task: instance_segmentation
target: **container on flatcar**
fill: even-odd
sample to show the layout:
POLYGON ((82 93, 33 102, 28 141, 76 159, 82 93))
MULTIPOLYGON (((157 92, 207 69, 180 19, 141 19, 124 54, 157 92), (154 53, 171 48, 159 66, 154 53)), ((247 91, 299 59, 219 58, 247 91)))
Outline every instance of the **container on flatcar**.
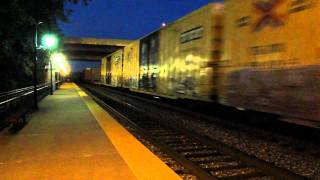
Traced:
POLYGON ((219 92, 220 102, 227 105, 260 111, 264 111, 281 115, 291 120, 300 119, 295 123, 310 123, 320 121, 320 68, 319 64, 320 52, 320 29, 319 12, 320 8, 319 1, 311 0, 306 0, 302 1, 298 0, 254 0, 227 0, 225 6, 225 34, 224 53, 221 62, 219 63, 220 71, 219 92))
POLYGON ((91 75, 92 79, 91 77, 91 82, 95 82, 96 83, 101 81, 101 68, 100 67, 98 68, 92 68, 92 77, 91 75))
POLYGON ((176 97, 210 101, 212 97, 216 95, 215 91, 216 87, 217 63, 220 57, 222 39, 222 15, 223 5, 219 3, 211 3, 181 18, 175 22, 166 26, 160 30, 160 42, 158 70, 159 72, 157 80, 157 93, 163 95, 176 97))
POLYGON ((107 79, 108 77, 107 81, 109 82, 105 83, 115 87, 122 87, 123 71, 123 49, 121 49, 117 51, 108 56, 106 60, 108 61, 106 63, 107 79))
POLYGON ((83 80, 86 82, 91 82, 92 76, 92 69, 90 68, 86 68, 83 70, 84 78, 83 80))
POLYGON ((88 68, 84 69, 84 81, 89 82, 100 82, 100 68, 88 68))
POLYGON ((129 46, 124 47, 124 51, 123 72, 123 87, 129 88, 132 89, 138 89, 139 83, 139 47, 140 42, 139 41, 135 41, 128 45, 129 46))

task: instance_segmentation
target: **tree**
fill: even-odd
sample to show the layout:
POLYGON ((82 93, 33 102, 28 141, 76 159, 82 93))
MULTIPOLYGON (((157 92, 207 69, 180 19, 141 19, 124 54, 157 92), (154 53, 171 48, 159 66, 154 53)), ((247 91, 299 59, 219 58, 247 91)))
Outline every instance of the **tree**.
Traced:
MULTIPOLYGON (((32 85, 32 57, 34 42, 33 42, 36 24, 41 21, 46 23, 41 28, 40 32, 49 31, 60 34, 60 32, 57 24, 58 20, 66 22, 68 21, 68 16, 73 12, 65 7, 66 3, 77 3, 82 2, 86 5, 91 0, 1 0, 0 5, 0 81, 0 92, 21 87, 32 85)), ((46 65, 47 54, 43 52, 38 55, 43 58, 39 66, 39 70, 43 71, 45 63, 46 65)), ((37 74, 44 75, 41 72, 37 74)))

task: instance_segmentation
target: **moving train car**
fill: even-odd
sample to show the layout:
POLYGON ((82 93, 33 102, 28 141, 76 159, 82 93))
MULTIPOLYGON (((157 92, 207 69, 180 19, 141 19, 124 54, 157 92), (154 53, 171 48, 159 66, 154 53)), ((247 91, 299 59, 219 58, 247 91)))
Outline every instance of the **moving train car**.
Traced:
POLYGON ((138 89, 139 87, 139 76, 140 72, 139 63, 139 56, 140 42, 141 41, 137 40, 128 45, 129 46, 124 47, 124 51, 123 72, 123 87, 133 89, 138 89))
POLYGON ((220 103, 231 106, 277 114, 285 117, 284 120, 313 126, 320 125, 320 58, 320 40, 319 1, 309 0, 289 0, 285 1, 281 0, 265 1, 241 0, 241 2, 234 0, 225 1, 224 41, 224 54, 219 64, 219 82, 220 86, 219 93, 219 97, 220 103))
POLYGON ((101 83, 115 87, 122 87, 123 71, 123 49, 121 49, 109 55, 101 60, 101 83))
MULTIPOLYGON (((157 64, 153 64, 148 68, 156 70, 156 92, 161 95, 172 96, 179 98, 184 98, 211 101, 216 95, 216 89, 217 87, 215 82, 217 73, 217 62, 219 61, 221 53, 222 37, 222 12, 223 8, 222 4, 210 4, 193 12, 160 30, 159 33, 159 43, 158 60, 157 64)), ((143 48, 143 41, 141 45, 143 48)))
POLYGON ((316 36, 320 31, 317 11, 319 7, 319 2, 312 0, 292 0, 288 1, 276 0, 269 1, 263 0, 226 0, 224 6, 220 3, 213 3, 203 7, 176 21, 134 42, 130 45, 112 54, 103 61, 104 66, 101 71, 103 83, 118 87, 125 87, 135 91, 172 98, 183 98, 215 102, 240 109, 246 109, 276 114, 282 116, 284 120, 315 127, 320 125, 320 96, 317 92, 320 88, 320 71, 319 64, 320 52, 319 43, 320 37, 316 36))
POLYGON ((105 81, 108 77, 102 80, 105 84, 120 87, 122 86, 136 91, 163 96, 171 98, 184 98, 211 101, 213 97, 217 97, 216 84, 213 77, 217 75, 217 63, 220 58, 222 41, 221 39, 222 33, 222 5, 213 3, 195 11, 188 15, 134 42, 125 48, 110 55, 112 64, 117 63, 113 59, 122 51, 124 56, 122 77, 120 77, 120 66, 108 68, 108 58, 102 60, 102 65, 110 75, 112 80, 116 78, 120 81, 124 81, 120 84, 105 81))

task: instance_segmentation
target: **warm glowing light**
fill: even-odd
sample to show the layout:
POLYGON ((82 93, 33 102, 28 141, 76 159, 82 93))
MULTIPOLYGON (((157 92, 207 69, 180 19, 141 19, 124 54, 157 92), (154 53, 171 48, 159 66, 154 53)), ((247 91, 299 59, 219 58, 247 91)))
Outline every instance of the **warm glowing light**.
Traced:
POLYGON ((67 60, 66 59, 65 55, 64 55, 61 53, 55 53, 51 55, 51 59, 53 66, 55 66, 58 71, 60 71, 60 73, 64 76, 66 76, 70 74, 71 70, 71 69, 69 65, 67 60))
POLYGON ((186 61, 187 63, 191 63, 193 60, 194 59, 194 55, 190 54, 186 56, 186 61))
POLYGON ((245 111, 246 109, 241 107, 237 107, 235 108, 241 111, 245 111))

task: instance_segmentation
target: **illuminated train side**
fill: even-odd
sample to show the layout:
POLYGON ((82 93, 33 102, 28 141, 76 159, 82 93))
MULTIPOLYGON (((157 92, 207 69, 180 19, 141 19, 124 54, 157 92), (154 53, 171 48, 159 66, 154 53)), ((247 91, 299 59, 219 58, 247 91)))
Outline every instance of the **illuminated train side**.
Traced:
POLYGON ((180 99, 189 99, 216 102, 221 104, 238 108, 271 113, 281 116, 283 120, 314 127, 320 126, 320 69, 320 49, 319 44, 320 26, 319 15, 317 11, 319 6, 318 1, 312 0, 301 1, 293 0, 275 0, 271 1, 259 0, 226 0, 224 5, 213 3, 203 7, 172 23, 136 41, 102 60, 101 75, 101 83, 112 86, 128 88, 133 91, 171 98, 180 99))

